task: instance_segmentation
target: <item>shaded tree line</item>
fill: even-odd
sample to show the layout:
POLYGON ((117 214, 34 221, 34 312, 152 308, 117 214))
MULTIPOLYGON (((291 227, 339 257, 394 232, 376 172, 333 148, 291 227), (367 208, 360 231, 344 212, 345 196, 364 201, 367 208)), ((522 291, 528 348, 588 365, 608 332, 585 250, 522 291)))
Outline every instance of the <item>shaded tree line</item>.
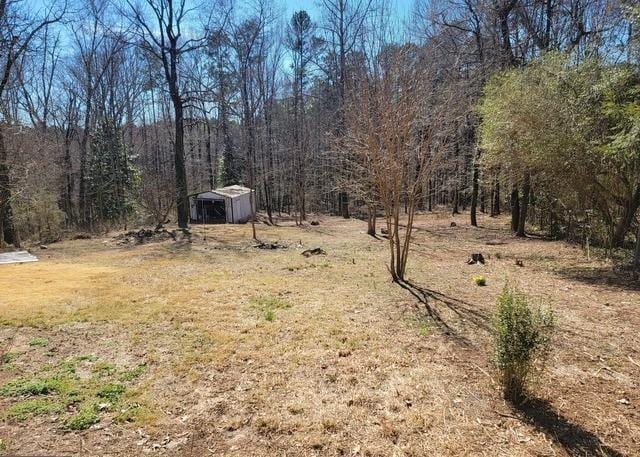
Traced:
MULTIPOLYGON (((399 219, 444 207, 453 213, 469 210, 471 225, 478 225, 478 213, 496 216, 510 209, 513 233, 523 236, 534 227, 558 236, 580 238, 589 226, 596 240, 620 246, 635 228, 640 195, 633 156, 636 129, 637 9, 620 0, 417 0, 406 23, 402 25, 386 3, 375 0, 322 0, 316 15, 300 10, 285 18, 282 5, 270 0, 203 5, 185 0, 78 0, 35 7, 23 0, 0 1, 0 71, 0 217, 4 242, 19 244, 20 236, 57 239, 64 230, 99 230, 147 221, 189 223, 188 194, 225 185, 243 184, 256 189, 256 205, 271 222, 284 213, 302 224, 312 212, 362 216, 374 235, 378 214, 399 219), (607 125, 578 138, 560 131, 568 106, 574 107, 587 124, 607 125), (567 179, 551 166, 562 161, 567 179), (549 98, 562 96, 565 103, 550 106, 549 98), (500 119, 520 119, 505 128, 500 119), (601 156, 585 155, 586 144, 601 156), (614 168, 623 170, 616 174, 598 173, 614 168), (535 122, 534 113, 548 114, 535 122)), ((402 252, 395 252, 397 274, 403 275, 402 252)))

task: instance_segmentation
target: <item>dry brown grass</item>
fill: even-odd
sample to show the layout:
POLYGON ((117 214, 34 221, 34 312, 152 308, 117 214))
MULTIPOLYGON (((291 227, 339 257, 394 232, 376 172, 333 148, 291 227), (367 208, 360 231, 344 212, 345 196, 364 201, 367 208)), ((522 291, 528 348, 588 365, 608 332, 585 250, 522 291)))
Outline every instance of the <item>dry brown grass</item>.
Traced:
MULTIPOLYGON (((325 217, 317 227, 259 227, 259 237, 289 245, 285 250, 262 250, 251 247, 249 226, 196 226, 194 243, 168 242, 120 248, 108 238, 52 244, 37 263, 0 268, 0 334, 3 351, 18 355, 0 370, 2 384, 18 376, 37 376, 46 366, 88 353, 121 367, 147 366, 144 374, 131 385, 127 396, 145 406, 145 413, 129 424, 116 423, 114 413, 104 413, 100 422, 85 432, 63 432, 55 415, 35 417, 19 424, 7 422, 0 425, 0 436, 8 452, 27 454, 139 455, 358 455, 376 456, 471 455, 617 455, 636 455, 640 447, 639 391, 640 359, 640 316, 638 292, 627 283, 598 282, 596 272, 609 266, 601 261, 586 262, 577 248, 558 242, 513 239, 505 229, 505 220, 480 220, 486 227, 473 230, 464 216, 456 217, 457 227, 449 228, 449 216, 420 216, 408 273, 414 284, 431 289, 414 294, 390 282, 385 268, 386 244, 365 235, 364 222, 325 217), (538 385, 538 399, 519 409, 503 403, 490 360, 490 337, 487 319, 505 280, 515 281, 536 299, 554 307, 561 327, 547 377, 538 385), (490 255, 485 267, 464 264, 471 251, 490 255), (299 252, 320 245, 329 255, 304 258, 299 252), (487 287, 476 287, 471 277, 479 272, 487 278, 487 287), (46 338, 47 347, 28 345, 35 338, 46 338), (419 300, 425 291, 429 308, 419 300), (515 258, 522 259, 524 267, 515 266, 515 258)), ((0 407, 6 408, 18 400, 2 398, 0 407)))

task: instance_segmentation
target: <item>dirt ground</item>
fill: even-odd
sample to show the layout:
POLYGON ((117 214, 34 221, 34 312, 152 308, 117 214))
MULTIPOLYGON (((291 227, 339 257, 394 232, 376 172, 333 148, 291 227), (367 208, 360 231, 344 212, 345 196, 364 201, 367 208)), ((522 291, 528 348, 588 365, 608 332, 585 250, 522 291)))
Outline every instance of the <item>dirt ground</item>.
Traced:
POLYGON ((364 221, 322 217, 318 226, 257 226, 260 239, 285 245, 284 249, 258 249, 250 239, 250 226, 195 226, 192 242, 168 240, 140 245, 118 243, 113 234, 100 238, 56 243, 36 252, 39 263, 0 266, 0 439, 0 451, 6 454, 120 456, 147 455, 204 456, 487 456, 640 455, 640 296, 637 284, 615 274, 606 260, 587 260, 581 248, 538 238, 516 239, 507 230, 507 219, 480 218, 481 228, 469 227, 467 216, 439 215, 418 216, 408 275, 415 286, 407 290, 390 282, 386 269, 387 241, 366 236, 364 221), (528 404, 514 406, 503 401, 491 359, 490 317, 497 297, 506 281, 519 285, 534 301, 553 308, 559 325, 545 376, 540 379, 528 404), (484 267, 464 263, 472 252, 482 252, 488 260, 484 267), (319 246, 327 255, 304 257, 300 252, 319 246), (485 287, 476 286, 471 277, 480 273, 488 279, 485 287))

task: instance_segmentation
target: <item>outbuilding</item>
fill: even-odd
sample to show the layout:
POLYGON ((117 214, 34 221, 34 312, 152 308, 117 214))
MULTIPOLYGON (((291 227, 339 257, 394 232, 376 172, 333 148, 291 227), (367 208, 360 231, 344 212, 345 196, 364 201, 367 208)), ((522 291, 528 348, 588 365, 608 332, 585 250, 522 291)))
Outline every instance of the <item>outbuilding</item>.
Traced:
POLYGON ((189 196, 190 208, 190 215, 191 223, 204 223, 208 224, 219 223, 245 223, 251 219, 255 211, 255 200, 252 195, 254 192, 252 189, 238 185, 233 185, 191 195, 189 196))

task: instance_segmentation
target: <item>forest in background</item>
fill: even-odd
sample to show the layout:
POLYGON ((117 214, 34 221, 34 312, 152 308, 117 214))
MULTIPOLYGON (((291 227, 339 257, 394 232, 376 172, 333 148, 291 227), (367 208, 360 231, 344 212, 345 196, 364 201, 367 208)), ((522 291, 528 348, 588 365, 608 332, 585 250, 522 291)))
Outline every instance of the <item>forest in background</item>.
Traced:
MULTIPOLYGON (((193 2, 182 0, 59 0, 41 4, 20 0, 0 0, 0 241, 18 246, 22 238, 50 242, 75 231, 98 231, 147 223, 177 222, 182 229, 188 227, 188 194, 237 182, 256 189, 256 207, 270 219, 284 212, 302 223, 312 211, 368 219, 370 232, 375 230, 375 215, 382 214, 391 222, 442 206, 454 213, 468 209, 474 226, 478 210, 494 216, 510 211, 513 231, 522 237, 531 227, 555 237, 614 248, 634 241, 640 197, 640 73, 638 45, 639 10, 633 1, 613 0, 417 0, 407 21, 400 21, 388 3, 377 0, 319 0, 317 18, 302 10, 287 18, 276 0, 193 2)), ((402 258, 397 273, 403 277, 402 258)))

